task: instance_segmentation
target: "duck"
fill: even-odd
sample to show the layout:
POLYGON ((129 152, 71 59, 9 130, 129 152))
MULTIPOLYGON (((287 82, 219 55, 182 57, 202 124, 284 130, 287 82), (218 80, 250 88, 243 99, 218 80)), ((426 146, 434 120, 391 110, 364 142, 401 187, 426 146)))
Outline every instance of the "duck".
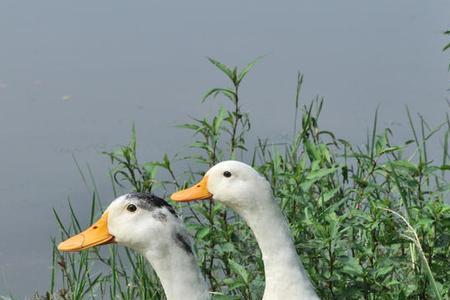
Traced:
POLYGON ((173 193, 170 199, 180 202, 199 200, 212 199, 222 203, 239 214, 252 230, 262 254, 265 277, 265 285, 263 300, 314 300, 319 299, 296 251, 287 222, 273 196, 269 182, 252 167, 242 162, 230 160, 221 162, 213 166, 206 172, 201 181, 189 188, 173 193))
POLYGON ((162 285, 167 300, 178 300, 182 299, 199 300, 211 300, 207 284, 198 266, 192 247, 191 239, 182 222, 171 205, 164 200, 152 194, 134 192, 117 197, 107 208, 98 221, 82 232, 69 238, 58 245, 59 250, 65 252, 72 252, 81 251, 93 247, 112 243, 116 243, 132 249, 143 255, 154 269, 162 285))

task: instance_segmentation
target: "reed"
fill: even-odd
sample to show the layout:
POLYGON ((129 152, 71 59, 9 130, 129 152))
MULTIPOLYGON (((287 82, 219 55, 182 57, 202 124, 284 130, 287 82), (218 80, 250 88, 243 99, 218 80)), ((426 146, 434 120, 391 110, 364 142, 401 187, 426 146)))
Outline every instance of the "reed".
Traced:
MULTIPOLYGON (((131 190, 151 192, 167 195, 196 181, 209 167, 222 160, 233 158, 244 159, 260 171, 272 185, 275 196, 289 222, 295 243, 305 267, 322 299, 447 299, 450 295, 450 217, 448 172, 450 168, 448 147, 450 130, 449 116, 445 115, 442 123, 432 128, 421 116, 415 117, 407 109, 405 119, 411 127, 411 140, 395 141, 393 129, 379 127, 377 110, 374 116, 373 127, 364 146, 355 145, 320 127, 320 116, 324 102, 320 97, 302 105, 301 92, 304 75, 298 74, 294 103, 293 140, 284 144, 275 144, 261 137, 256 145, 249 145, 246 138, 251 132, 251 119, 239 94, 243 81, 257 60, 241 69, 231 68, 210 57, 210 62, 226 77, 232 87, 216 87, 205 92, 202 102, 217 98, 218 110, 212 117, 200 117, 178 127, 192 133, 193 142, 182 152, 171 158, 166 154, 161 161, 143 162, 138 161, 136 132, 133 126, 130 144, 105 154, 111 159, 112 170, 109 174, 115 194, 131 190), (430 149, 441 152, 438 159, 430 157, 430 149)), ((54 245, 88 225, 80 222, 69 201, 70 218, 62 220, 56 210, 55 217, 61 235, 53 239, 52 268, 49 291, 35 299, 163 299, 163 291, 154 273, 143 258, 131 251, 113 245, 80 253, 64 254, 57 251, 54 245)), ((215 299, 260 299, 264 288, 263 266, 258 248, 250 230, 238 216, 218 203, 202 202, 176 205, 185 217, 185 223, 195 238, 199 264, 212 290, 215 299)), ((102 213, 102 209, 92 176, 82 176, 92 191, 90 222, 102 213)))

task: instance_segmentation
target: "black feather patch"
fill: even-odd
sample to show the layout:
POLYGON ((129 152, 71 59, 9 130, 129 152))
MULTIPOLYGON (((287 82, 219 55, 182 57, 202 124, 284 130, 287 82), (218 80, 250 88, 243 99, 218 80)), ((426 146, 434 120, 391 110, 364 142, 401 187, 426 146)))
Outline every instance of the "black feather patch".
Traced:
POLYGON ((167 215, 162 212, 157 212, 152 215, 153 217, 154 218, 160 221, 161 222, 167 222, 167 215))
POLYGON ((176 212, 170 204, 165 201, 165 200, 154 195, 149 193, 134 192, 127 194, 126 199, 134 199, 138 200, 138 201, 137 205, 144 209, 151 211, 155 209, 155 208, 159 208, 166 207, 169 211, 169 212, 175 216, 177 216, 176 212))
POLYGON ((175 240, 176 244, 182 248, 185 251, 189 254, 193 255, 192 249, 189 242, 188 241, 182 234, 178 233, 175 236, 175 240))

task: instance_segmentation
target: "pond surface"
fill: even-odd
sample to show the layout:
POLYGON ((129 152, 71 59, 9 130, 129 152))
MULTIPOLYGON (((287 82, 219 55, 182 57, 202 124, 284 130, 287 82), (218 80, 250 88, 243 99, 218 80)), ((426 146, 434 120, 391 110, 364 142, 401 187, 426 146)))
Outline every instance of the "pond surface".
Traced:
POLYGON ((296 73, 299 69, 305 76, 302 98, 303 104, 317 95, 326 97, 321 126, 361 145, 371 125, 375 109, 380 104, 381 126, 391 126, 402 138, 410 135, 404 108, 407 104, 413 112, 419 112, 434 126, 445 119, 449 84, 447 69, 450 55, 440 52, 447 39, 441 33, 449 27, 450 1, 342 1, 327 4, 314 1, 286 1, 282 4, 272 1, 193 1, 73 2, 42 0, 25 4, 11 0, 0 1, 0 193, 0 295, 12 294, 21 299, 46 290, 50 279, 50 237, 59 234, 52 213, 53 206, 67 219, 66 201, 69 195, 84 222, 91 195, 83 184, 73 158, 77 159, 85 171, 89 163, 104 203, 111 201, 112 193, 107 173, 110 163, 101 153, 128 142, 132 125, 136 124, 141 160, 146 161, 159 160, 164 153, 174 154, 191 141, 190 134, 173 126, 216 111, 219 103, 200 104, 201 97, 208 88, 224 84, 224 78, 204 57, 211 56, 231 65, 243 65, 259 55, 266 55, 249 75, 242 87, 242 109, 250 112, 253 122, 253 135, 282 140, 292 134, 296 73))

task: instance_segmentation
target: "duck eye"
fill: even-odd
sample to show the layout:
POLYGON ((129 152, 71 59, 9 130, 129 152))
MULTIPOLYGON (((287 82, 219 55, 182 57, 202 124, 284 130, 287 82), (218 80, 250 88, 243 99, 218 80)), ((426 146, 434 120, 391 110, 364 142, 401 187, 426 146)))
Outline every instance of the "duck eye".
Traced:
POLYGON ((231 177, 232 174, 230 173, 232 172, 226 171, 223 173, 223 176, 228 178, 231 177))
POLYGON ((127 206, 127 210, 130 212, 135 212, 137 209, 136 205, 132 204, 130 204, 127 206))

